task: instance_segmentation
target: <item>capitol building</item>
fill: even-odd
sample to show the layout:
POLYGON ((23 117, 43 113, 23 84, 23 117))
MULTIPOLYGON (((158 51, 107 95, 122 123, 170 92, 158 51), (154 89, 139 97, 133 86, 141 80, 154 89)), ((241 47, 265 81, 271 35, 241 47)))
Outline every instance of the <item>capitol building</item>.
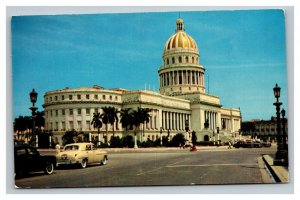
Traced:
MULTIPOLYGON (((220 97, 206 93, 205 79, 205 67, 200 64, 200 59, 199 50, 196 41, 185 32, 183 19, 179 18, 176 22, 176 32, 166 42, 163 51, 163 65, 158 67, 159 85, 159 92, 155 92, 150 90, 127 90, 122 88, 110 89, 106 89, 96 85, 92 87, 68 88, 46 92, 44 96, 45 126, 45 130, 52 130, 54 139, 58 142, 62 143, 61 137, 66 131, 71 130, 82 131, 97 136, 97 131, 91 124, 93 117, 93 113, 103 113, 101 108, 111 106, 119 110, 129 108, 136 110, 139 108, 150 108, 150 121, 145 125, 144 135, 138 134, 138 140, 142 141, 147 139, 154 140, 159 139, 161 132, 163 136, 169 135, 171 137, 178 133, 183 133, 188 141, 191 136, 190 132, 195 131, 198 141, 207 141, 218 140, 225 141, 238 135, 241 127, 241 114, 240 109, 234 108, 224 108, 221 103, 220 97), (185 130, 187 125, 189 128, 189 134, 185 130)), ((126 134, 120 122, 115 127, 115 136, 124 136, 127 134, 134 134, 133 130, 126 134)), ((112 134, 112 126, 108 125, 109 134, 108 139, 112 134)), ((101 133, 105 133, 105 124, 101 129, 101 133)))

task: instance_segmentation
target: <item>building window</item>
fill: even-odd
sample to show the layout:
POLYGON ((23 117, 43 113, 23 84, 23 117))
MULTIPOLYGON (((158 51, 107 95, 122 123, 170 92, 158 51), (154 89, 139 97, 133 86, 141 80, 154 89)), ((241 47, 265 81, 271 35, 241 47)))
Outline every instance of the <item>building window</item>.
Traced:
POLYGON ((77 110, 79 116, 80 114, 81 116, 81 108, 80 108, 77 110))
POLYGON ((74 126, 73 121, 69 121, 69 126, 72 131, 74 128, 74 126))
POLYGON ((63 96, 62 94, 61 99, 64 100, 64 95, 63 96))
POLYGON ((81 99, 81 95, 79 93, 77 96, 78 101, 79 100, 81 99))
POLYGON ((65 123, 66 122, 62 121, 62 130, 63 132, 66 128, 65 127, 65 123))
POLYGON ((106 98, 106 96, 104 95, 102 97, 104 101, 106 98))
POLYGON ((55 131, 58 131, 58 122, 55 122, 55 131))
POLYGON ((65 115, 65 109, 62 109, 62 115, 65 115))
POLYGON ((69 95, 69 100, 72 100, 72 95, 69 95))
POLYGON ((79 131, 80 130, 82 130, 82 125, 81 121, 77 121, 79 131))
POLYGON ((173 56, 172 58, 172 62, 174 65, 175 61, 175 58, 173 56))
POLYGON ((56 116, 58 116, 58 110, 55 110, 56 116))
POLYGON ((86 121, 86 128, 89 130, 91 130, 91 128, 90 125, 91 127, 90 121, 86 121))
POLYGON ((188 56, 185 57, 186 63, 190 62, 189 61, 189 60, 188 56))
POLYGON ((167 65, 169 65, 169 59, 167 57, 167 65))
POLYGON ((50 103, 52 101, 52 97, 50 97, 50 103))
POLYGON ((50 116, 52 117, 52 109, 50 112, 50 116))
POLYGON ((110 97, 110 100, 112 100, 112 96, 110 95, 109 99, 110 97))
POLYGON ((90 108, 86 108, 86 114, 89 115, 90 115, 90 108))
POLYGON ((183 57, 179 56, 179 63, 182 63, 182 58, 183 57))
POLYGON ((86 99, 89 99, 90 96, 88 95, 90 94, 86 94, 86 99))
POLYGON ((58 99, 56 95, 55 97, 55 101, 59 100, 58 99))
POLYGON ((194 63, 194 57, 192 57, 192 63, 194 63))
POLYGON ((118 96, 115 96, 115 100, 117 101, 118 100, 118 96))
POLYGON ((69 114, 72 115, 73 115, 73 109, 69 109, 69 114))
POLYGON ((96 93, 94 96, 94 99, 98 99, 98 95, 96 93))

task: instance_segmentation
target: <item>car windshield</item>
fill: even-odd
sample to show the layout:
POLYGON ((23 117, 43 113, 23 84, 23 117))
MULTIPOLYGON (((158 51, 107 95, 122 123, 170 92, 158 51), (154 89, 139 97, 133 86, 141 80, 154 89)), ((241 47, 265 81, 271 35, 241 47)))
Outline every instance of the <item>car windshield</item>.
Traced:
POLYGON ((64 150, 66 151, 77 150, 79 149, 79 146, 77 145, 68 145, 70 146, 66 146, 64 150))

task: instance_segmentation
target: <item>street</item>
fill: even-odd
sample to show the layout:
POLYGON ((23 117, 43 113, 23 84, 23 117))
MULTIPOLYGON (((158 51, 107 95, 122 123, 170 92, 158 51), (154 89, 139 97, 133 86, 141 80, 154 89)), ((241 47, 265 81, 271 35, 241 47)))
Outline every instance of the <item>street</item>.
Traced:
POLYGON ((139 186, 162 185, 190 185, 213 184, 247 184, 264 183, 260 167, 259 167, 257 158, 263 154, 274 154, 276 150, 275 146, 270 148, 259 148, 247 149, 243 148, 237 149, 215 148, 199 150, 195 152, 191 152, 187 149, 147 151, 139 150, 130 152, 126 151, 112 152, 108 154, 108 162, 106 166, 97 165, 93 165, 83 169, 76 167, 60 167, 55 170, 54 174, 45 176, 42 172, 30 174, 23 178, 15 180, 16 186, 22 188, 53 188, 92 187, 115 186, 139 186))

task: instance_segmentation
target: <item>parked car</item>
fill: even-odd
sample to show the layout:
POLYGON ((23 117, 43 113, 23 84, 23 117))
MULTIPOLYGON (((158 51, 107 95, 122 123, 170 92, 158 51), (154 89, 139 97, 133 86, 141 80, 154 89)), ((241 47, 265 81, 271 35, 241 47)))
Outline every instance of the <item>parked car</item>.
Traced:
POLYGON ((54 169, 54 167, 56 164, 56 157, 51 155, 40 155, 39 151, 34 147, 33 147, 29 145, 24 144, 20 145, 15 145, 14 150, 14 155, 15 163, 14 161, 15 173, 16 177, 20 177, 30 172, 44 171, 44 173, 49 175, 53 173, 54 169))
POLYGON ((260 148, 264 145, 261 142, 257 141, 240 141, 236 142, 233 146, 236 148, 260 148))
POLYGON ((265 147, 271 147, 271 143, 269 142, 262 142, 262 146, 265 147))
POLYGON ((56 156, 57 162, 57 166, 62 165, 72 165, 76 164, 81 166, 83 168, 87 168, 85 167, 89 164, 99 163, 103 165, 106 165, 108 158, 107 153, 106 151, 101 149, 97 149, 95 145, 92 143, 73 143, 65 146, 62 151, 57 153, 56 156))

